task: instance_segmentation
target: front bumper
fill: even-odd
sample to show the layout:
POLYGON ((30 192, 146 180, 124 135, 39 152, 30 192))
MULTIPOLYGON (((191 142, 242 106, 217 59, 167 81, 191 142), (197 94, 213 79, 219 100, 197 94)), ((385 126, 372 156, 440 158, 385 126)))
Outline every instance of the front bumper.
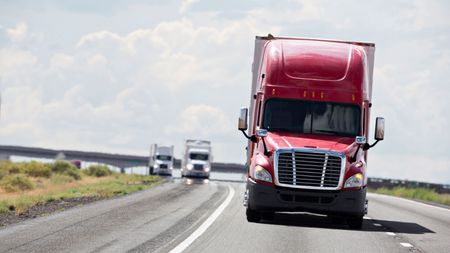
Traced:
POLYGON ((330 214, 354 216, 359 216, 364 215, 364 211, 366 196, 366 188, 358 190, 350 191, 332 191, 316 190, 298 189, 270 186, 259 184, 251 180, 247 180, 248 198, 248 204, 249 208, 259 211, 301 211, 325 214, 330 214))
POLYGON ((207 172, 200 170, 189 170, 185 169, 183 173, 184 176, 191 177, 204 177, 208 178, 210 174, 209 171, 207 172))
POLYGON ((172 175, 172 169, 160 168, 155 168, 154 171, 156 174, 161 175, 172 175))

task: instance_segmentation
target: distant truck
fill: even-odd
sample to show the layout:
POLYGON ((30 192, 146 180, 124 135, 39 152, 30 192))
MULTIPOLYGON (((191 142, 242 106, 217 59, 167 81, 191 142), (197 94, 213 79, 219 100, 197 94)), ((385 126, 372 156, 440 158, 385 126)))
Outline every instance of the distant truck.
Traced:
POLYGON ((173 157, 174 150, 174 146, 161 146, 157 144, 152 144, 150 148, 149 165, 149 174, 154 175, 154 174, 163 175, 172 175, 174 158, 173 157))
POLYGON ((372 82, 375 45, 371 43, 314 39, 269 37, 256 37, 253 65, 253 74, 250 98, 250 111, 246 108, 241 109, 238 129, 242 131, 248 140, 247 153, 248 177, 244 201, 248 221, 257 223, 261 219, 272 219, 275 211, 304 211, 343 217, 351 228, 361 229, 364 214, 367 210, 366 190, 367 180, 367 150, 384 138, 384 118, 376 118, 375 143, 371 145, 367 143, 372 102, 372 82), (249 127, 246 121, 249 112, 249 127))
POLYGON ((186 140, 185 146, 185 150, 181 169, 181 173, 183 177, 198 177, 209 178, 210 174, 212 159, 211 149, 211 145, 210 141, 200 140, 186 140))

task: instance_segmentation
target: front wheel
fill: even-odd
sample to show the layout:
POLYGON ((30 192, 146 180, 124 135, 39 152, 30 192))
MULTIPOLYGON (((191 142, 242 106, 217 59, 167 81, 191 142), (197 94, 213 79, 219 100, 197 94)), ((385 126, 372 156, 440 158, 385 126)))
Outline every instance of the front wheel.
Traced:
POLYGON ((361 229, 363 224, 363 216, 359 216, 357 217, 347 218, 347 223, 351 229, 361 229))
POLYGON ((250 207, 247 207, 246 212, 247 221, 250 222, 255 222, 255 223, 259 222, 261 218, 261 214, 259 212, 249 208, 250 207))

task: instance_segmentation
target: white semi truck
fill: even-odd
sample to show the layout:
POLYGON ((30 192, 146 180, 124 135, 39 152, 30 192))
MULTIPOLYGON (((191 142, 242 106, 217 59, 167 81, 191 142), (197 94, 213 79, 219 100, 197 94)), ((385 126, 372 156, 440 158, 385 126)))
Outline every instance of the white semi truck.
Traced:
POLYGON ((173 160, 174 146, 161 146, 157 144, 152 144, 150 148, 149 165, 149 174, 154 175, 152 174, 165 175, 172 175, 173 165, 173 160))
POLYGON ((211 149, 211 145, 210 141, 198 140, 186 140, 185 146, 185 150, 181 169, 181 173, 183 177, 200 177, 209 178, 211 168, 212 158, 211 149))

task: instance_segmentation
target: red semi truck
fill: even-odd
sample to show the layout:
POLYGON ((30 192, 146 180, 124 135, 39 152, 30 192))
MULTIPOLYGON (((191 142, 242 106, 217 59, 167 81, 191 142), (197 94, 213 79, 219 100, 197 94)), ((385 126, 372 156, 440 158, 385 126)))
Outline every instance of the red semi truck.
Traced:
POLYGON ((295 211, 310 212, 345 218, 350 228, 361 228, 364 215, 367 211, 366 189, 367 181, 367 150, 384 138, 384 118, 376 118, 375 143, 371 145, 367 142, 369 129, 375 44, 369 43, 315 39, 274 37, 270 34, 266 37, 256 37, 254 57, 250 108, 241 108, 238 127, 248 139, 247 154, 248 176, 244 202, 248 222, 257 222, 261 219, 271 219, 276 211, 295 211))

